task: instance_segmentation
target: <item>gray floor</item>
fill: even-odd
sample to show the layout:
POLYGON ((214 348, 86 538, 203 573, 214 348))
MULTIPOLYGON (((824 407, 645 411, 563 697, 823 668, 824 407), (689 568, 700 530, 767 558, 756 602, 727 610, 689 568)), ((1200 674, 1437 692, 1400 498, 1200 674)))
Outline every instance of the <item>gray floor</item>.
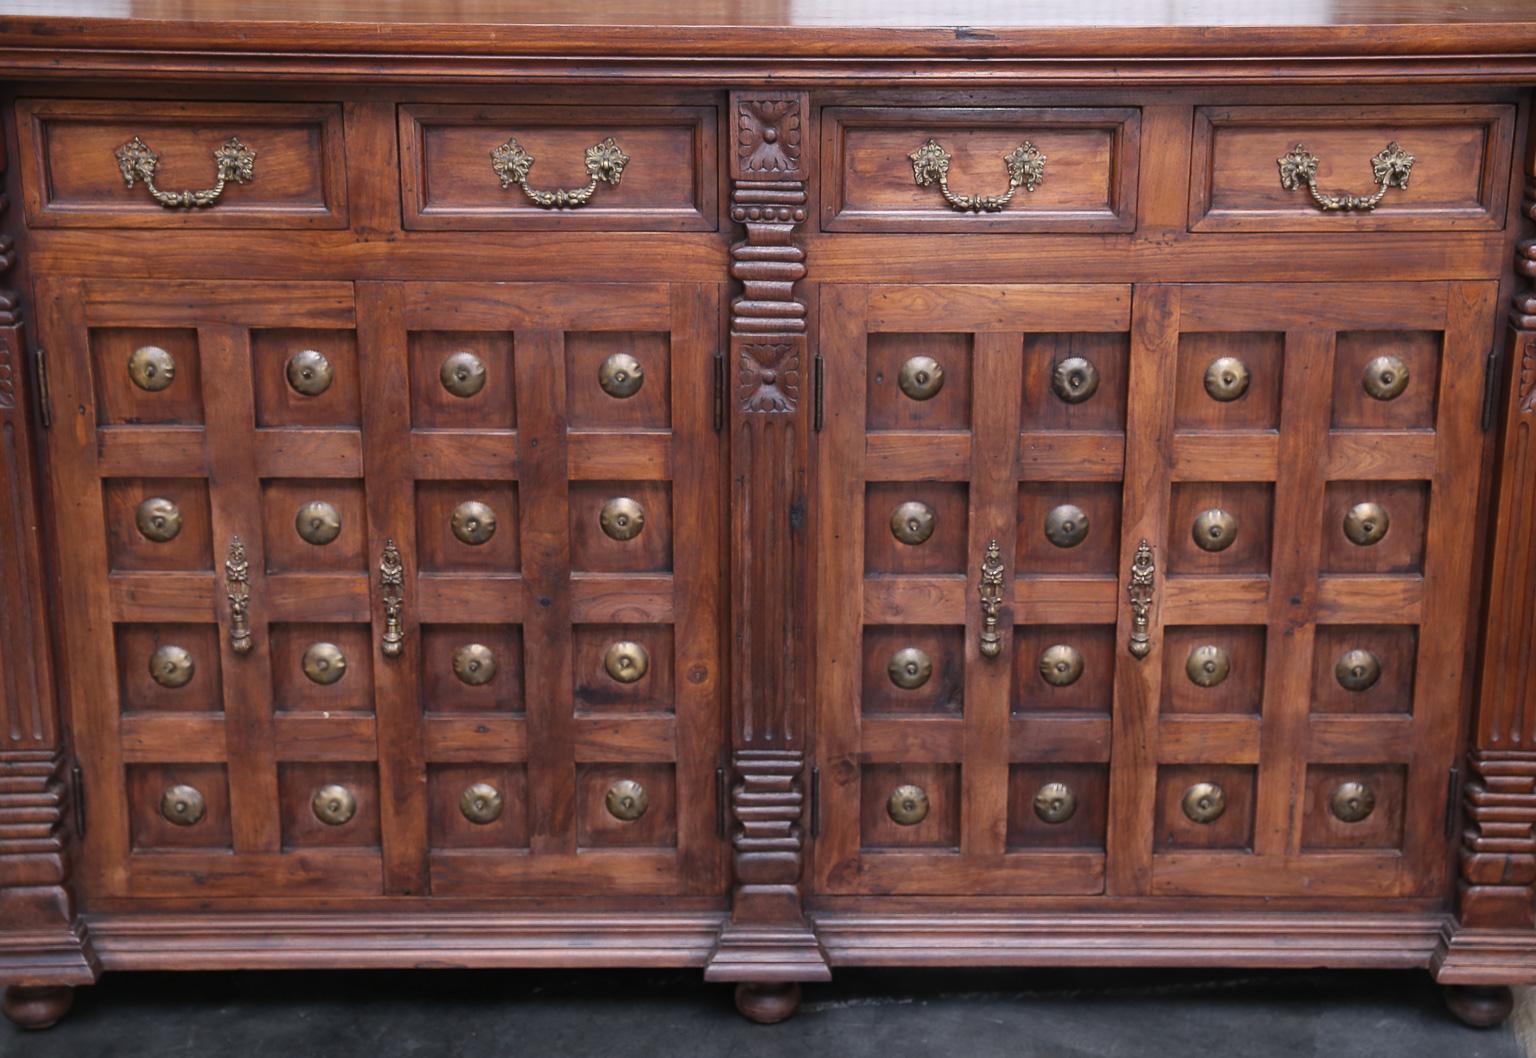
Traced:
POLYGON ((424 972, 111 975, 81 995, 69 1019, 48 1033, 22 1034, 7 1024, 0 1031, 0 1055, 31 1058, 128 1056, 156 1058, 390 1058, 397 1055, 478 1058, 692 1058, 821 1058, 917 1058, 921 1056, 1044 1058, 1521 1058, 1511 1029, 1471 1031, 1450 1018, 1424 973, 1261 973, 1025 971, 841 971, 835 984, 810 988, 797 1018, 771 1028, 753 1025, 736 1016, 725 987, 703 985, 697 972, 424 972))

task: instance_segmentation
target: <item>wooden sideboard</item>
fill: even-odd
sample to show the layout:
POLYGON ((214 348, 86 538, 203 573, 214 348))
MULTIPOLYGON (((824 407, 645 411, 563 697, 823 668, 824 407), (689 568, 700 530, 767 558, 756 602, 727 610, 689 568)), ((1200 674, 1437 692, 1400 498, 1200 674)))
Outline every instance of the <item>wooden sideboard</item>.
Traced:
POLYGON ((340 0, 202 4, 80 1, 70 15, 0 0, 0 274, 0 978, 13 1021, 43 1028, 105 970, 423 966, 697 966, 764 1022, 792 1014, 801 988, 851 964, 1425 967, 1463 1020, 1496 1024, 1536 965, 1536 163, 1530 134, 1536 27, 1527 3, 1338 2, 1313 21, 1239 2, 1199 4, 1200 21, 1062 4, 946 6, 944 27, 851 3, 517 5, 405 1, 371 21, 340 0))

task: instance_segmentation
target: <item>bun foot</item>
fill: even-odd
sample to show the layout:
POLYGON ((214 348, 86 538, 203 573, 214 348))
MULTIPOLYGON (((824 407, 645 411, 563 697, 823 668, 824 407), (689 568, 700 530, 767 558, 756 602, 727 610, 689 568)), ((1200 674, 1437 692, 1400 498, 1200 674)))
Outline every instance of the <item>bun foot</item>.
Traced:
POLYGON ((1500 1026, 1512 1012, 1513 1000, 1511 989, 1503 986, 1444 986, 1444 997, 1446 1005, 1453 1015, 1468 1026, 1479 1028, 1490 1028, 1500 1026))
POLYGON ((801 988, 798 982, 778 983, 741 982, 737 985, 735 991, 735 1004, 739 1012, 748 1019, 761 1024, 771 1024, 783 1021, 790 1017, 798 1010, 801 1000, 801 988))
POLYGON ((40 1030, 52 1027, 68 1012, 74 1002, 74 989, 70 987, 54 986, 36 987, 11 986, 5 990, 4 998, 0 1008, 8 1019, 21 1028, 29 1030, 40 1030))

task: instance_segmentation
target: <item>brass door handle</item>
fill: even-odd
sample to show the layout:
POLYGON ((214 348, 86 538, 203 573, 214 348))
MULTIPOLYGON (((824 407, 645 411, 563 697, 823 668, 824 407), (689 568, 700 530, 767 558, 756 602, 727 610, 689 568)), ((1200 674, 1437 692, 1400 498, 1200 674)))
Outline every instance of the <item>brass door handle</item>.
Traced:
POLYGON ((381 638, 381 651, 385 657, 397 657, 402 653, 404 636, 402 617, 404 590, 404 572, 400 554, 393 540, 387 538, 382 555, 379 569, 381 594, 385 607, 385 630, 381 638))
POLYGON ((169 209, 206 208, 216 204, 229 182, 244 184, 252 181, 255 152, 234 136, 213 151, 216 168, 216 181, 213 187, 202 190, 164 191, 155 186, 154 179, 160 156, 136 135, 132 140, 118 148, 115 153, 124 182, 130 188, 141 181, 154 201, 169 209))
POLYGON ((492 165, 504 190, 516 184, 534 205, 544 209, 573 209, 582 207, 590 201, 601 182, 617 187, 625 167, 630 161, 611 137, 585 150, 585 167, 590 179, 585 187, 572 189, 540 190, 529 186, 528 177, 535 160, 513 137, 491 152, 492 165))
POLYGON ((998 630, 999 616, 1004 584, 1004 568, 1001 560, 998 541, 994 538, 989 542, 980 570, 979 592, 983 623, 979 646, 981 655, 988 658, 998 657, 1001 649, 1001 640, 998 630))
POLYGON ((1134 556, 1131 568, 1128 590, 1132 614, 1132 629, 1128 648, 1132 656, 1139 660, 1144 658, 1151 652, 1150 630, 1150 607, 1153 600, 1156 570, 1151 547, 1147 539, 1143 537, 1134 556))
POLYGON ((959 212, 997 212, 1003 209, 1021 186, 1028 192, 1033 192, 1043 180, 1046 158, 1027 140, 1002 158, 1008 174, 1008 189, 1000 195, 963 195, 952 192, 947 181, 951 155, 931 138, 910 156, 915 183, 921 188, 936 183, 946 203, 959 212))
POLYGON ((1293 191, 1304 184, 1319 207, 1325 211, 1371 211, 1382 201, 1388 189, 1394 187, 1406 189, 1415 159, 1394 140, 1371 159, 1372 174, 1378 186, 1374 194, 1359 196, 1342 192, 1336 195, 1325 195, 1317 188, 1317 168, 1320 160, 1299 143, 1288 153, 1277 160, 1280 171, 1280 182, 1283 189, 1293 191))
POLYGON ((238 654, 247 654, 253 645, 248 613, 249 607, 249 567, 244 544, 239 536, 233 536, 227 551, 225 564, 226 588, 230 614, 230 640, 232 650, 238 654))

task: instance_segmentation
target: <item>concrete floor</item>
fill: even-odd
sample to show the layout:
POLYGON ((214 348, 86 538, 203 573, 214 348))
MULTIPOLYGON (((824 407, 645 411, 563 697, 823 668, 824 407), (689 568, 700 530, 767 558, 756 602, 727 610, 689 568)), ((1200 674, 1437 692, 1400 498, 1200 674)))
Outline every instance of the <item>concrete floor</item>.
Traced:
POLYGON ((1260 973, 1032 971, 842 971, 834 984, 810 988, 798 1017, 777 1026, 756 1026, 736 1016, 726 987, 703 985, 697 971, 573 972, 346 972, 111 975, 81 994, 72 1015, 55 1029, 33 1035, 0 1026, 0 1055, 30 1058, 390 1058, 401 1056, 552 1058, 767 1058, 920 1058, 926 1056, 1044 1058, 1523 1058, 1512 1028, 1472 1031, 1449 1017, 1424 973, 1260 973))

